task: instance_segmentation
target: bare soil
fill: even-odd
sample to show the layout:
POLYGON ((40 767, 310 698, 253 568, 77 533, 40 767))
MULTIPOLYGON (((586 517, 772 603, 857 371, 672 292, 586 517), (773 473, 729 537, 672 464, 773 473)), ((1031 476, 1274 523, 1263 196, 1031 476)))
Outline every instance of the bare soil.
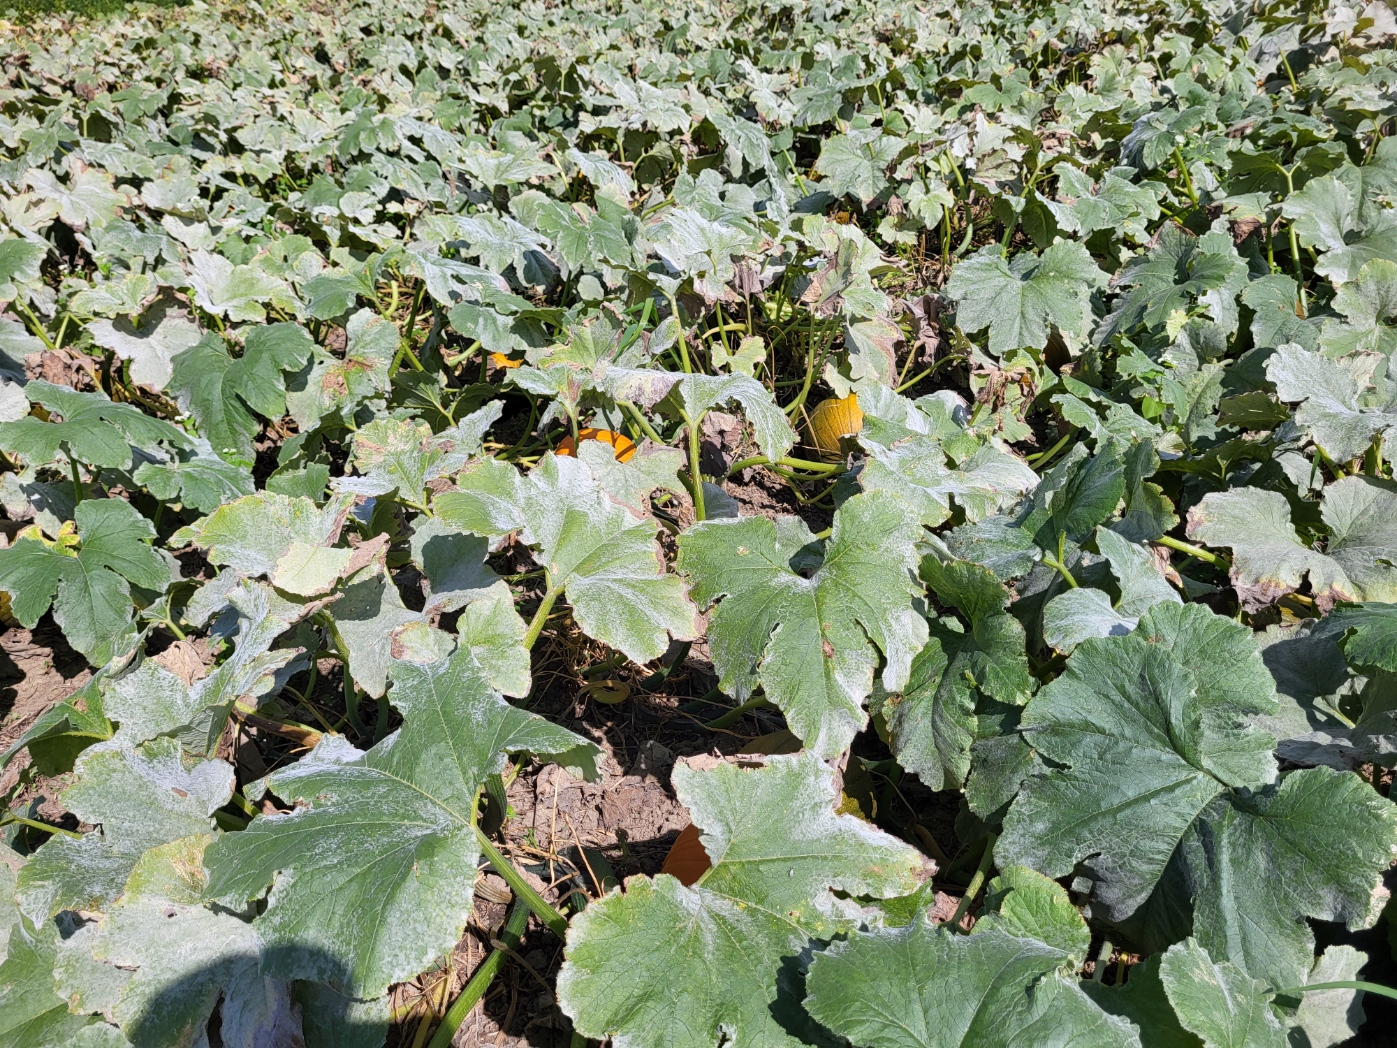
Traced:
MULTIPOLYGON (((33 631, 17 626, 5 628, 0 635, 0 752, 5 752, 45 712, 54 705, 65 700, 90 680, 91 674, 85 659, 71 648, 50 616, 44 616, 33 631)), ((55 795, 65 784, 62 778, 51 780, 36 776, 19 797, 24 802, 42 794, 45 799, 39 809, 42 818, 57 821, 65 812, 55 795)), ((8 794, 29 764, 29 754, 18 754, 0 778, 0 794, 8 794)))

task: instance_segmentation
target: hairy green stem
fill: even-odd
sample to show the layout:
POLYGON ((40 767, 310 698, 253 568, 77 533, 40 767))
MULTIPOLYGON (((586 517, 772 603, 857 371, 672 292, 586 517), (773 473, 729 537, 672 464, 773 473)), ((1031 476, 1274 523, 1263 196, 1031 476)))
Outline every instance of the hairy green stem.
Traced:
POLYGON ((49 351, 54 351, 56 347, 39 321, 28 305, 16 297, 12 302, 23 314, 29 322, 33 332, 41 341, 49 351))
POLYGON ((1174 158, 1184 182, 1184 188, 1192 203, 1196 206, 1201 202, 1182 154, 1180 147, 1176 145, 1173 152, 1174 158))
POLYGON ((650 674, 639 682, 640 688, 645 691, 652 691, 664 684, 672 674, 682 667, 689 654, 691 647, 691 641, 684 641, 680 645, 672 661, 650 674))
POLYGON ((1071 589, 1079 588, 1077 582, 1065 564, 1065 533, 1059 533, 1057 555, 1055 559, 1051 559, 1045 556, 1042 560, 1044 564, 1055 569, 1061 576, 1071 589))
POLYGON ((218 827, 226 832, 239 832, 247 827, 249 821, 239 818, 231 813, 220 810, 214 812, 213 817, 218 827))
POLYGON ((41 831, 65 836, 80 840, 84 834, 8 812, 0 821, 0 826, 15 823, 21 824, 41 831))
MULTIPOLYGON (((1309 312, 1303 267, 1303 262, 1298 243, 1293 220, 1287 225, 1288 235, 1288 244, 1292 259, 1292 266, 1297 287, 1299 312, 1300 317, 1307 317, 1309 312)), ((1283 169, 1287 182, 1289 195, 1294 195, 1293 169, 1283 169)), ((1289 68, 1287 64, 1287 73, 1289 68)))
POLYGON ((521 900, 515 902, 499 938, 500 945, 493 949, 471 977, 457 997, 448 1008, 427 1048, 449 1048, 461 1025, 484 995, 502 966, 508 953, 516 950, 527 925, 529 907, 521 900))
POLYGON ((1292 91, 1298 92, 1298 84, 1294 73, 1288 60, 1288 56, 1283 48, 1280 52, 1280 59, 1289 81, 1292 91))
POLYGON ((1076 431, 1075 427, 1071 427, 1052 447, 1036 455, 1029 457, 1026 461, 1036 469, 1040 469, 1065 447, 1076 431))
POLYGON ((666 443, 645 417, 638 407, 632 403, 624 401, 619 401, 620 406, 629 414, 642 434, 654 442, 662 445, 666 443))
POLYGON ((531 621, 524 640, 525 649, 530 650, 537 640, 548 617, 557 599, 561 592, 561 588, 556 588, 552 585, 551 578, 545 570, 545 576, 548 580, 548 587, 531 621))
POLYGON ((234 789, 231 796, 232 802, 244 812, 250 819, 255 818, 258 813, 257 809, 247 800, 240 790, 234 789))
POLYGON ((669 303, 672 313, 679 325, 678 334, 678 343, 680 351, 682 368, 685 373, 691 373, 693 369, 687 346, 687 341, 676 296, 667 294, 666 297, 669 303))
POLYGON ((958 354, 950 354, 935 362, 909 380, 903 381, 896 387, 895 392, 901 393, 923 381, 939 370, 943 365, 965 360, 966 356, 958 354))
POLYGON ((993 860, 993 851, 998 835, 992 832, 986 836, 985 846, 974 874, 948 923, 952 929, 958 928, 962 919, 978 894, 985 880, 993 860))
POLYGON ((348 647, 332 617, 327 613, 321 612, 317 617, 326 628, 327 633, 339 656, 342 665, 344 698, 346 709, 346 716, 350 725, 359 736, 365 735, 365 727, 358 713, 358 693, 351 674, 348 647))
POLYGON ((774 461, 762 455, 756 455, 739 461, 731 466, 727 475, 732 476, 744 469, 756 466, 765 466, 778 465, 793 469, 797 469, 825 474, 843 472, 844 468, 842 464, 823 463, 787 457, 782 457, 774 461))
POLYGON ((1288 237, 1294 275, 1297 285, 1299 300, 1300 316, 1308 316, 1308 304, 1303 269, 1303 265, 1293 221, 1288 228, 1288 237))
POLYGON ((1366 451, 1364 457, 1364 470, 1367 475, 1381 478, 1383 467, 1383 436, 1380 431, 1366 451))
POLYGON ((703 481, 700 465, 701 448, 699 426, 703 417, 701 412, 697 418, 692 418, 685 412, 683 416, 688 432, 689 458, 689 470, 693 488, 692 492, 695 511, 695 521, 702 521, 706 519, 706 509, 703 488, 703 481))
POLYGON ((1152 541, 1156 544, 1189 555, 1223 570, 1228 570, 1231 566, 1230 560, 1224 556, 1215 554, 1201 548, 1168 535, 1164 535, 1152 541))
POLYGON ((738 721, 744 715, 752 710, 771 707, 771 703, 763 696, 751 698, 718 717, 703 724, 706 729, 720 729, 725 728, 738 721))
POLYGON ((405 331, 410 350, 415 341, 415 326, 426 291, 426 285, 424 281, 419 287, 413 301, 405 331))
POLYGON ((1104 975, 1111 955, 1115 947, 1111 940, 1107 939, 1102 942, 1101 947, 1096 957, 1092 978, 1093 982, 1102 983, 1104 979, 1104 975))
POLYGON ((551 931, 560 938, 565 935, 568 923, 566 917, 548 903, 533 887, 528 884, 510 862, 493 844, 486 833, 479 826, 472 826, 476 839, 487 861, 506 882, 518 900, 528 906, 551 931))
POLYGON ((788 417, 794 417, 801 409, 807 400, 817 374, 822 371, 825 358, 829 347, 833 341, 835 333, 832 329, 822 340, 817 354, 815 337, 816 317, 812 312, 810 319, 809 336, 809 346, 807 353, 806 373, 799 393, 794 401, 784 409, 788 417))
POLYGON ((71 476, 74 492, 74 497, 75 505, 83 501, 84 495, 83 487, 81 481, 79 467, 77 461, 70 451, 66 454, 69 460, 71 476))
POLYGON ((1311 984, 1272 991, 1275 996, 1280 997, 1298 996, 1310 991, 1337 989, 1353 989, 1397 1000, 1397 989, 1371 982, 1358 980, 1344 980, 1311 984))

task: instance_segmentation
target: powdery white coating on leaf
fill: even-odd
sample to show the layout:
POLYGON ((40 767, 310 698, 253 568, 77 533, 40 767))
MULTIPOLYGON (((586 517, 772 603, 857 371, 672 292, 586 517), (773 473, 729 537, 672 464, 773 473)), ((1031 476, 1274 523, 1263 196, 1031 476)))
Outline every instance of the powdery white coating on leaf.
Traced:
MULTIPOLYGON (((1362 991, 1341 988, 1306 992, 1294 1017, 1294 1022, 1304 1033, 1310 1048, 1328 1048, 1348 1040, 1357 1034, 1365 1019, 1362 991)), ((1348 945, 1331 945, 1316 959, 1307 983, 1350 981, 1360 979, 1360 971, 1368 961, 1368 955, 1348 945)))
POLYGON ((713 866, 698 885, 686 888, 670 876, 631 879, 625 887, 590 905, 571 925, 567 939, 567 959, 558 979, 559 1003, 583 1033, 631 1048, 715 1048, 727 1036, 736 1042, 777 1046, 807 1043, 801 1037, 824 1039, 802 1014, 795 975, 811 939, 826 939, 874 916, 831 894, 834 889, 856 896, 891 897, 914 889, 923 860, 915 851, 855 817, 835 814, 838 793, 832 771, 808 753, 768 758, 766 766, 749 770, 726 764, 702 772, 680 764, 673 777, 677 795, 691 813, 713 866))
POLYGON ((1397 262, 1387 259, 1373 259, 1364 264, 1354 281, 1340 287, 1334 296, 1333 308, 1344 316, 1346 322, 1341 324, 1331 319, 1325 322, 1319 341, 1330 356, 1373 353, 1388 357, 1397 349, 1397 262))
POLYGON ((1027 250, 1006 261, 997 245, 987 245, 954 269, 945 291, 957 304, 958 325, 969 333, 989 328, 989 352, 999 357, 1021 348, 1044 348, 1051 326, 1082 336, 1092 317, 1088 299, 1092 289, 1104 285, 1107 278, 1081 244, 1063 241, 1046 248, 1040 257, 1027 250))
POLYGON ((184 311, 174 308, 169 299, 163 299, 141 316, 141 328, 134 327, 129 319, 99 320, 89 324, 88 329, 97 345, 114 351, 119 357, 131 361, 130 372, 132 379, 157 391, 163 390, 171 378, 171 360, 181 352, 194 346, 202 338, 199 329, 184 311))
POLYGON ((1397 218, 1390 209, 1365 207, 1361 195, 1358 199, 1348 184, 1336 176, 1326 175, 1311 180, 1300 190, 1286 198, 1282 205, 1282 214, 1293 222, 1296 234, 1301 243, 1321 252, 1314 272, 1337 283, 1353 281, 1371 259, 1391 259, 1397 256, 1397 218))
POLYGON ((783 410, 776 405, 770 392, 757 380, 741 374, 716 376, 635 369, 616 379, 607 390, 620 399, 636 399, 646 404, 661 402, 661 409, 665 410, 664 398, 668 397, 691 419, 696 420, 709 409, 722 408, 732 402, 740 404, 762 454, 774 461, 787 454, 795 443, 796 436, 783 410))
POLYGON ((456 426, 435 435, 428 425, 401 419, 374 419, 355 432, 353 444, 353 464, 363 476, 336 479, 337 490, 368 496, 384 495, 396 489, 401 498, 415 504, 425 501, 424 493, 428 482, 458 472, 471 457, 480 453, 484 433, 502 415, 503 401, 494 401, 469 415, 456 426))
MULTIPOLYGON (((0 1043, 13 1047, 373 1048, 387 1036, 392 997, 351 997, 431 974, 454 947, 477 864, 462 812, 508 743, 586 767, 598 753, 496 694, 531 694, 525 612, 552 586, 541 624, 592 633, 580 655, 649 658, 692 636, 691 671, 721 655, 743 694, 773 696, 846 782, 849 800, 814 772, 779 791, 749 771, 715 774, 705 829, 727 858, 696 888, 660 877, 590 906, 598 975, 587 1018, 625 1044, 845 1045, 807 1010, 807 965, 829 971, 932 903, 934 884, 876 904, 827 887, 887 842, 851 821, 807 849, 829 876, 787 898, 791 863, 754 875, 725 823, 750 825, 751 853, 785 843, 805 801, 907 827, 927 816, 905 773, 965 799, 960 846, 977 818, 1056 876, 1007 866, 985 889, 972 936, 934 935, 949 959, 911 951, 863 994, 841 984, 829 1000, 927 1022, 914 1040, 1093 1045, 1131 1019, 1150 1048, 1202 1048, 1177 1017, 1158 972, 1182 939, 1268 988, 1354 973, 1360 960, 1314 923, 1374 921, 1394 847, 1393 807, 1351 768, 1397 761, 1397 720, 1387 680, 1397 649, 1378 612, 1397 603, 1397 486, 1388 481, 1397 343, 1397 141, 1380 126, 1391 109, 1392 0, 1339 0, 1307 21, 1258 5, 813 4, 785 16, 748 4, 389 5, 353 2, 229 18, 226 3, 89 21, 41 17, 0 38, 0 64, 22 66, 0 115, 0 386, 1 610, 43 636, 53 622, 98 674, 62 702, 35 709, 69 668, 4 640, 21 670, 7 760, 24 751, 40 787, 84 752, 70 782, 118 805, 91 832, 0 855, 37 913, 62 896, 87 911, 31 927, 0 904, 0 939, 29 962, 0 971, 0 1043), (214 828, 136 853, 141 791, 97 758, 175 744, 184 775, 234 746, 242 786, 271 813, 212 845, 223 877, 264 842, 232 911, 202 898, 200 850, 214 828), (823 483, 789 477, 809 522, 713 522, 787 499, 782 464, 741 484, 685 473, 685 427, 723 428, 722 458, 787 456, 823 386, 859 398, 865 426, 823 483), (310 753, 251 718, 316 722, 294 675, 325 647, 345 652, 351 696, 380 693, 403 731, 368 754, 328 731, 310 753), (671 557, 681 534, 715 580, 775 548, 770 576, 712 599, 714 628, 695 612, 671 557), (1273 704, 1233 625, 1194 629, 1182 597, 1257 628, 1275 597, 1317 614, 1252 639, 1282 701, 1273 704), (625 464, 594 442, 561 467, 536 452, 574 424, 661 436, 625 464), (1074 968, 1104 935, 1141 958, 1121 987, 1076 980, 1074 968), (227 512, 260 489, 321 504, 305 523, 227 512), (222 512, 228 524, 211 578, 181 525, 222 512), (1175 549, 1187 508, 1234 569, 1175 549), (171 674, 144 657, 186 630, 201 658, 171 674), (990 986, 959 961, 976 952, 1026 961, 990 986), (648 1026, 605 1012, 639 977, 648 1026), (863 549, 841 589, 820 595, 840 545, 863 549), (682 486, 703 491, 710 523, 690 526, 682 486), (275 963, 337 980, 336 987, 270 972, 275 963), (978 1006, 968 1034, 942 1017, 978 1006)), ((1353 992, 1265 1002, 1293 1045, 1337 1042, 1353 1025, 1353 992)), ((342 701, 317 669, 307 699, 335 724, 342 701)), ((1209 1038, 1275 1043, 1273 1023, 1236 1035, 1226 1021, 1209 1038)), ((19 848, 47 836, 12 824, 19 848)))
POLYGON ((1274 986, 1294 986, 1305 981, 1314 951, 1314 937, 1304 919, 1345 922, 1351 929, 1372 926, 1382 903, 1374 901, 1384 871, 1397 856, 1397 806, 1368 788, 1357 776, 1322 767, 1291 771, 1277 787, 1234 798, 1228 809, 1208 812, 1208 835, 1186 849, 1197 890, 1194 935, 1214 956, 1229 959, 1255 977, 1269 979, 1274 986), (1292 876, 1275 877, 1279 869, 1294 871, 1292 876))
POLYGON ((122 208, 134 200, 130 193, 114 187, 114 180, 111 174, 88 166, 74 156, 69 162, 68 183, 61 182, 52 172, 37 167, 29 169, 23 179, 39 198, 53 201, 57 206, 59 219, 74 229, 82 230, 90 225, 100 225, 116 217, 122 208))
POLYGON ((137 483, 144 485, 155 498, 177 503, 201 513, 211 513, 220 506, 241 497, 253 494, 256 489, 251 470, 217 457, 206 439, 194 438, 190 449, 179 449, 167 462, 144 462, 132 474, 137 483))
POLYGON ((187 273, 188 285, 193 291, 195 303, 202 309, 217 316, 226 316, 228 320, 261 323, 267 314, 262 303, 269 301, 281 286, 280 282, 258 268, 248 265, 236 265, 224 257, 205 250, 197 250, 190 253, 187 273))
POLYGON ((1160 978, 1181 1024, 1202 1039, 1205 1048, 1282 1048, 1288 1043, 1283 1027, 1270 1008, 1270 996, 1264 983, 1251 978, 1229 962, 1216 962, 1193 938, 1170 947, 1160 964, 1160 978))
POLYGON ((54 968, 58 939, 56 926, 42 922, 37 929, 21 923, 10 928, 6 958, 0 968, 0 1037, 5 1043, 27 1048, 43 1048, 74 1043, 83 1029, 94 1021, 93 1016, 70 1014, 66 1002, 55 991, 54 968))
POLYGON ((329 499, 322 507, 306 497, 293 498, 265 490, 227 504, 179 533, 181 538, 208 551, 209 560, 245 577, 265 576, 277 586, 302 597, 327 594, 336 582, 372 565, 386 543, 386 536, 378 536, 356 548, 334 548, 355 497, 345 494, 329 499))
POLYGON ((186 836, 210 832, 215 827, 211 814, 229 800, 234 784, 233 767, 219 759, 185 764, 178 741, 163 737, 133 749, 120 749, 108 744, 88 750, 77 764, 78 781, 64 793, 64 804, 83 820, 102 826, 78 839, 54 835, 21 870, 18 892, 23 910, 35 921, 43 921, 60 909, 102 910, 120 893, 134 865, 146 849, 186 836))
POLYGON ((1074 973, 1087 958, 1091 943, 1091 932, 1081 912, 1073 905, 1066 889, 1055 881, 1025 867, 1012 866, 987 883, 984 912, 974 927, 978 933, 994 929, 1015 937, 1040 941, 1061 951, 1066 957, 1058 968, 1064 974, 1074 973))
POLYGON ((862 490, 891 492, 912 503, 925 527, 935 527, 945 522, 952 514, 952 500, 966 511, 966 520, 974 522, 1009 506, 1038 483, 1038 476, 1017 456, 987 445, 951 464, 940 441, 927 437, 909 436, 888 447, 869 439, 860 440, 870 456, 858 476, 862 490))
POLYGON ((527 544, 538 548, 538 558, 547 569, 553 586, 564 591, 578 625, 589 635, 614 646, 636 662, 648 662, 664 653, 670 638, 691 639, 698 635, 697 615, 678 578, 664 572, 655 539, 656 525, 653 520, 639 520, 608 498, 586 465, 574 458, 548 455, 524 477, 507 465, 490 459, 460 478, 457 491, 445 493, 434 500, 440 519, 455 527, 492 537, 519 530, 527 544))
POLYGON ((506 753, 525 751, 583 766, 595 760, 596 747, 570 732, 509 704, 489 687, 470 650, 463 647, 445 661, 429 666, 394 661, 389 698, 405 716, 402 728, 363 754, 327 735, 315 752, 328 747, 326 760, 306 758, 269 778, 269 789, 297 808, 288 814, 257 817, 245 831, 222 838, 209 850, 210 897, 246 902, 267 893, 267 906, 254 925, 275 956, 263 969, 266 974, 339 982, 355 997, 381 996, 390 983, 412 977, 445 954, 458 940, 471 909, 478 849, 469 813, 477 790, 487 775, 503 770, 506 753))
MULTIPOLYGON (((204 882, 201 857, 212 837, 197 834, 150 850, 139 860, 122 897, 102 919, 90 946, 93 960, 128 975, 109 1011, 132 1044, 181 1045, 202 1033, 216 1004, 223 998, 221 1033, 226 1044, 284 1043, 299 1037, 299 1017, 291 1006, 288 984, 260 976, 261 944, 252 925, 230 914, 205 908, 201 899, 204 882)), ((89 968, 86 979, 90 988, 94 976, 89 968)))
POLYGON ((657 488, 680 494, 685 491, 677 473, 685 465, 685 456, 679 449, 661 446, 645 441, 626 462, 621 462, 610 445, 598 440, 583 440, 576 451, 576 456, 589 467, 605 494, 638 518, 650 515, 650 496, 657 488))
POLYGON ((507 584, 484 563, 488 552, 488 541, 481 536, 463 533, 435 517, 418 521, 410 541, 411 557, 425 578, 428 592, 424 612, 456 610, 479 599, 512 600, 507 584))
POLYGON ((400 338, 396 325, 367 309, 361 309, 350 316, 345 328, 347 341, 343 360, 319 348, 312 351, 308 363, 287 385, 286 410, 304 432, 312 429, 331 414, 351 415, 357 407, 371 398, 384 396, 390 389, 389 367, 397 355, 400 338))
POLYGON ((1350 371, 1328 356, 1307 351, 1294 344, 1279 346, 1267 365, 1267 372, 1281 400, 1298 404, 1294 420, 1309 432, 1317 445, 1333 460, 1342 463, 1362 454, 1377 434, 1385 434, 1397 425, 1397 413, 1384 406, 1362 406, 1360 399, 1360 388, 1350 371))
POLYGON ((1141 614, 1160 602, 1182 603, 1182 598, 1159 571, 1154 559, 1146 549, 1105 528, 1098 528, 1096 534, 1098 549, 1109 562, 1122 594, 1116 605, 1104 590, 1084 587, 1069 590, 1054 597, 1044 609, 1044 639, 1055 648, 1066 652, 1086 638, 1125 635, 1135 628, 1141 614))
POLYGON ((1320 514, 1332 533, 1323 553, 1303 546, 1290 519, 1290 505, 1281 493, 1253 488, 1208 493, 1189 513, 1188 534, 1210 545, 1230 547, 1233 552, 1232 578, 1244 605, 1257 609, 1299 588, 1307 578, 1321 608, 1342 600, 1397 600, 1397 570, 1390 565, 1397 552, 1397 493, 1391 482, 1352 475, 1325 488, 1320 514))
POLYGON ((354 582, 345 587, 330 611, 348 651, 350 672, 356 685, 371 697, 378 698, 385 693, 396 631, 411 624, 419 623, 429 628, 423 615, 406 608, 395 584, 385 573, 354 582))
POLYGON ((1233 551, 1232 575, 1240 597, 1248 606, 1261 607, 1297 589, 1308 575, 1314 593, 1343 599, 1349 583, 1332 559, 1303 545, 1291 522, 1289 504, 1281 493, 1255 489, 1208 493, 1189 514, 1188 535, 1212 546, 1230 546, 1233 551))
POLYGON ((1087 997, 1077 979, 1056 972, 1066 955, 1043 942, 987 928, 966 936, 919 918, 906 928, 857 933, 817 954, 807 981, 807 1007, 816 1018, 857 1045, 871 1048, 1016 1048, 1021 1045, 1070 1045, 1076 1048, 1136 1048, 1141 1042, 1133 1024, 1105 1012, 1087 997))
POLYGON ((730 295, 726 286, 737 274, 732 257, 746 254, 754 245, 755 237, 750 233, 722 222, 708 219, 695 209, 676 208, 667 212, 650 236, 655 251, 679 274, 692 278, 695 290, 711 303, 730 295))
POLYGON ((881 682, 890 691, 900 689, 908 679, 912 660, 927 638, 914 545, 922 530, 909 506, 890 496, 859 494, 845 502, 836 513, 832 533, 823 550, 799 519, 752 517, 702 523, 680 537, 679 570, 693 580, 691 593, 703 607, 718 603, 708 618, 712 656, 724 690, 744 701, 758 683, 787 716, 791 729, 815 752, 830 758, 841 752, 867 720, 864 702, 871 692, 879 654, 886 660, 881 682))

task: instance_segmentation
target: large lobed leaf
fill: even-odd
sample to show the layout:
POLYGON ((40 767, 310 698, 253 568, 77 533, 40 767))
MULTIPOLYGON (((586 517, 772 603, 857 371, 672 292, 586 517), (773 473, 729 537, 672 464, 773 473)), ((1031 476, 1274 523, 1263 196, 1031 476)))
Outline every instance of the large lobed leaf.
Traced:
POLYGON ((590 742, 507 703, 490 685, 471 648, 463 646, 447 659, 427 666, 399 660, 392 665, 390 699, 405 717, 402 728, 364 753, 335 736, 326 736, 312 754, 267 779, 267 789, 295 808, 284 814, 258 816, 245 831, 219 839, 208 851, 209 894, 240 906, 266 895, 266 908, 253 925, 274 953, 264 969, 268 974, 332 982, 354 997, 378 997, 394 982, 412 977, 452 950, 470 914, 479 851, 472 812, 477 792, 487 776, 503 770, 506 753, 526 752, 589 767, 599 751, 590 742))
POLYGON ((885 661, 881 682, 890 691, 900 690, 908 678, 913 657, 928 637, 916 572, 915 543, 922 529, 913 510, 897 498, 859 493, 838 509, 831 534, 823 547, 800 519, 752 517, 702 523, 680 537, 679 570, 692 579, 692 595, 701 606, 717 605, 708 618, 710 645, 721 688, 745 700, 759 683, 768 698, 783 710, 793 731, 814 752, 829 758, 843 751, 868 718, 863 704, 871 692, 880 653, 885 661))
POLYGON ((726 1041, 777 1046, 827 1042, 801 1009, 803 961, 812 941, 826 941, 875 917, 847 896, 883 898, 908 893, 917 885, 922 858, 913 849, 854 817, 834 813, 839 796, 832 771, 809 754, 771 757, 765 767, 745 769, 725 763, 704 772, 684 765, 674 771, 675 790, 695 821, 711 866, 696 885, 688 888, 666 873, 653 879, 636 877, 584 911, 569 928, 565 964, 558 978, 559 1003, 586 1037, 610 1037, 617 1048, 713 1048, 726 1041))
POLYGON ((695 610, 684 595, 681 580, 665 573, 655 538, 657 526, 652 519, 639 519, 607 497, 588 467, 576 459, 548 454, 532 472, 521 476, 514 468, 497 460, 482 460, 458 479, 458 489, 438 495, 434 504, 441 520, 463 531, 494 538, 518 531, 526 544, 536 547, 552 588, 565 592, 579 626, 588 634, 620 650, 635 662, 648 662, 664 653, 670 638, 691 639, 699 635, 695 610))
POLYGON ((1279 781, 1271 736, 1247 725, 1247 719, 1275 708, 1275 687, 1246 629, 1197 605, 1157 604, 1129 636, 1087 640, 1078 647, 1061 676, 1028 702, 1020 729, 1049 765, 1028 777, 1008 813, 996 851, 998 861, 1023 863, 1054 877, 1085 870, 1106 916, 1116 921, 1143 921, 1145 938, 1167 933, 1193 903, 1193 927, 1201 942, 1249 972, 1292 985, 1304 979, 1314 947, 1304 917, 1364 924, 1372 921, 1372 893, 1397 844, 1397 809, 1352 777, 1320 768, 1292 772, 1279 781), (1304 869, 1300 878, 1274 878, 1275 869, 1304 869))

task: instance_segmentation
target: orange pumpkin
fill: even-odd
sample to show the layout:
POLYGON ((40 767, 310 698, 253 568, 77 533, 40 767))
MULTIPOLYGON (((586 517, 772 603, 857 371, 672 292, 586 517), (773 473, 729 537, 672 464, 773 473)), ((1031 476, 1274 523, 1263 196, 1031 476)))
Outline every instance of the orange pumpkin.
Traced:
POLYGON ((660 872, 675 877, 686 886, 692 886, 711 866, 711 861, 701 842, 700 831, 695 825, 689 824, 680 833, 667 854, 660 872))
POLYGON ((841 454, 843 439, 859 434, 863 421, 863 415, 858 403, 856 394, 851 393, 845 398, 830 398, 820 403, 810 415, 808 422, 808 434, 810 442, 822 455, 837 456, 841 454))
MULTIPOLYGON (((611 445, 616 459, 624 463, 634 456, 637 450, 636 444, 623 434, 604 429, 584 428, 578 433, 581 441, 595 440, 611 445)), ((576 445, 570 434, 560 442, 555 451, 560 456, 576 457, 576 445)))

